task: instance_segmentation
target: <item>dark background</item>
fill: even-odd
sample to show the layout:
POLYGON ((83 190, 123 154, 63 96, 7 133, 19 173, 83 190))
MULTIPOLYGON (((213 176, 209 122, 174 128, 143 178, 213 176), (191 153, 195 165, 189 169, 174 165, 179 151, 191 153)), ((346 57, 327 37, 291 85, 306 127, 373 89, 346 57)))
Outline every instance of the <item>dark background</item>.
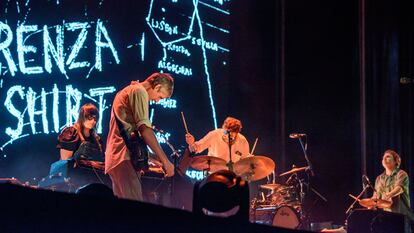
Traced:
POLYGON ((256 153, 270 156, 275 160, 278 174, 290 169, 290 165, 305 166, 306 162, 298 140, 288 138, 289 133, 306 133, 308 137, 308 154, 313 164, 315 175, 310 181, 312 186, 328 199, 327 204, 313 195, 308 195, 310 205, 314 204, 311 213, 312 221, 332 220, 340 224, 344 223, 346 209, 353 201, 347 194, 357 195, 362 189, 361 174, 367 174, 372 183, 383 170, 381 160, 384 151, 390 148, 401 154, 403 167, 413 179, 413 95, 413 48, 412 7, 403 1, 372 0, 348 1, 323 1, 280 0, 276 1, 238 1, 233 3, 231 70, 232 87, 230 93, 244 93, 240 96, 230 96, 237 101, 231 101, 229 111, 239 115, 244 124, 244 132, 252 142, 255 137, 259 137, 256 153), (406 77, 405 82, 400 82, 401 77, 406 77))

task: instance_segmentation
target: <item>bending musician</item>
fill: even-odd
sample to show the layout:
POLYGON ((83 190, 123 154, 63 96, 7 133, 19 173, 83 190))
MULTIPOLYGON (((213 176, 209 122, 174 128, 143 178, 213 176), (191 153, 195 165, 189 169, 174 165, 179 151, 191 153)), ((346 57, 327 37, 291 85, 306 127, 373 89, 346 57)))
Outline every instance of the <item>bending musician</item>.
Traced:
POLYGON ((123 131, 129 133, 133 131, 138 131, 146 145, 148 145, 162 164, 167 176, 169 177, 174 175, 174 167, 159 144, 154 134, 149 116, 149 100, 157 102, 162 99, 168 98, 172 96, 174 85, 174 80, 169 74, 163 73, 152 73, 145 81, 141 82, 134 81, 128 86, 121 90, 117 93, 113 102, 111 115, 110 126, 107 141, 107 145, 105 157, 105 172, 111 177, 114 194, 118 197, 127 199, 143 201, 143 199, 140 173, 135 170, 131 161, 131 154, 127 147, 122 134, 123 131), (119 129, 120 125, 123 129, 119 129))

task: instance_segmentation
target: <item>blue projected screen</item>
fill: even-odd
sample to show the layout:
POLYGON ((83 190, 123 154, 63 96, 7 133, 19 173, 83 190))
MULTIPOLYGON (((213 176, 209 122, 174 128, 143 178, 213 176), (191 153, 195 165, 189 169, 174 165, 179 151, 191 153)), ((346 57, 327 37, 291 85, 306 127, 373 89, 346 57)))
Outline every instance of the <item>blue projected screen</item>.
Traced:
POLYGON ((210 130, 219 127, 224 116, 219 110, 225 105, 218 97, 220 91, 219 84, 228 74, 230 4, 228 0, 163 0, 130 1, 98 0, 93 1, 87 0, 5 0, 0 3, 0 177, 16 177, 24 180, 46 176, 51 163, 59 158, 59 152, 56 148, 56 140, 60 130, 76 121, 80 106, 86 103, 93 103, 98 107, 100 115, 96 130, 105 142, 108 129, 111 105, 117 91, 129 84, 133 79, 142 81, 152 73, 157 71, 169 73, 175 78, 175 89, 172 97, 150 105, 150 117, 154 125, 164 130, 164 134, 156 134, 167 155, 171 152, 165 144, 165 138, 177 147, 184 144, 185 132, 180 112, 184 112, 190 130, 198 139, 210 130))

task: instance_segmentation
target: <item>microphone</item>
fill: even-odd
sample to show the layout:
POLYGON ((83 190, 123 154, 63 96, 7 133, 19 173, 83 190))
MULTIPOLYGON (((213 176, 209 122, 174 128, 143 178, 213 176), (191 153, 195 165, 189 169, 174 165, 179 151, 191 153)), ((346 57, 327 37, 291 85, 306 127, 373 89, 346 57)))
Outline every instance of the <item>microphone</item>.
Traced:
POLYGON ((291 138, 295 138, 294 139, 296 138, 300 138, 308 136, 307 135, 303 133, 292 133, 288 136, 291 138))
POLYGON ((362 176, 363 186, 367 186, 373 189, 375 193, 375 191, 376 191, 374 187, 372 185, 369 179, 366 175, 364 175, 362 176))
POLYGON ((231 138, 231 133, 230 135, 231 131, 224 129, 224 135, 228 135, 229 138, 231 142, 232 141, 235 139, 232 137, 231 138))

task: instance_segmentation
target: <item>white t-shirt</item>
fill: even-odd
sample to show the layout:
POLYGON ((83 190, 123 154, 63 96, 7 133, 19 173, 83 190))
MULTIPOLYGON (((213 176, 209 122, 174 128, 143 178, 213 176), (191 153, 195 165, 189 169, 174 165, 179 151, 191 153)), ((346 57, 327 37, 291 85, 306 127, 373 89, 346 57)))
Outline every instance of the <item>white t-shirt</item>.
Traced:
MULTIPOLYGON (((228 163, 230 159, 228 141, 222 137, 225 135, 225 130, 220 128, 209 132, 208 134, 198 141, 196 141, 193 146, 196 153, 200 153, 207 149, 208 149, 208 155, 218 157, 223 159, 228 163)), ((247 140, 242 134, 238 133, 237 137, 231 147, 232 157, 232 161, 236 162, 242 158, 249 156, 249 145, 247 140)))

